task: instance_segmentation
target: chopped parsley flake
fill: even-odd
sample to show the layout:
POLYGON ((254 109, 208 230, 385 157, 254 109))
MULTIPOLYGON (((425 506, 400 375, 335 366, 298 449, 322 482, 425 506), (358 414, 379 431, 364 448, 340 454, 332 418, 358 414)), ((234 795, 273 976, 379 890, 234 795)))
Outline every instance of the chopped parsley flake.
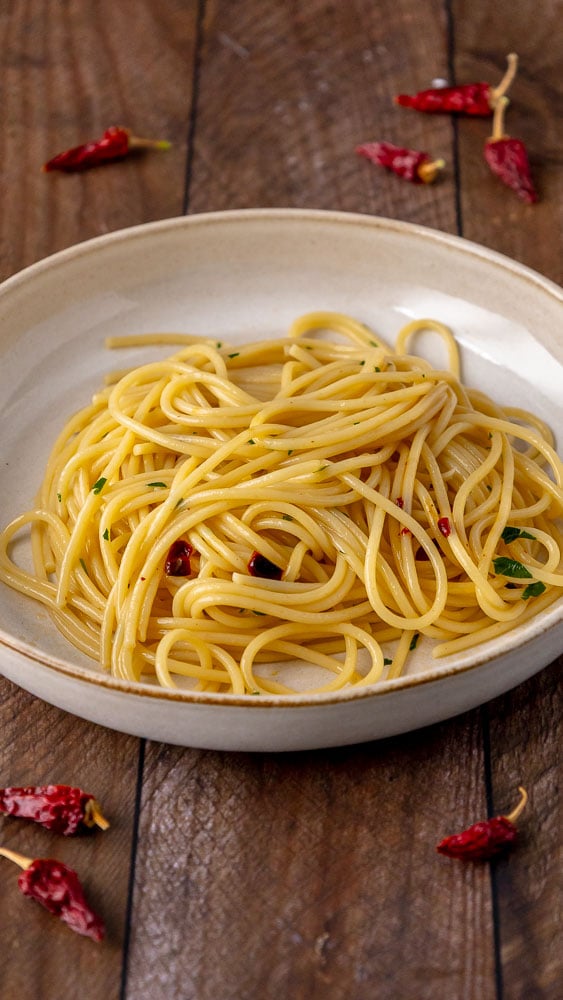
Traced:
POLYGON ((392 659, 385 657, 383 662, 385 666, 388 666, 392 664, 392 659))
POLYGON ((535 582, 526 586, 523 591, 521 595, 522 599, 526 600, 532 597, 536 597, 542 594, 546 589, 545 585, 540 581, 535 581, 535 582))
POLYGON ((239 356, 240 354, 240 352, 234 352, 228 355, 229 360, 230 359, 233 359, 239 356))
POLYGON ((514 578, 532 578, 532 575, 526 567, 519 561, 504 557, 498 557, 493 560, 494 570, 496 574, 514 578))
POLYGON ((507 544, 519 538, 535 540, 535 536, 526 531, 513 526, 506 526, 503 531, 501 536, 503 541, 507 544))
POLYGON ((80 557, 79 561, 82 568, 87 575, 89 575, 88 572, 88 570, 85 562, 83 558, 80 557))
POLYGON ((149 487, 166 489, 167 488, 167 484, 163 482, 157 481, 155 482, 150 482, 146 485, 149 487))
POLYGON ((286 521, 293 521, 294 519, 291 515, 284 513, 282 515, 282 519, 286 521))
POLYGON ((412 651, 416 648, 419 638, 420 634, 419 633, 415 633, 412 638, 409 646, 409 650, 412 651))
POLYGON ((62 501, 62 497, 61 493, 57 493, 57 498, 59 503, 63 502, 62 501))
POLYGON ((108 528, 106 528, 102 536, 104 540, 109 541, 110 537, 108 528))
POLYGON ((100 493, 107 482, 107 478, 101 476, 92 487, 92 492, 96 495, 100 493))

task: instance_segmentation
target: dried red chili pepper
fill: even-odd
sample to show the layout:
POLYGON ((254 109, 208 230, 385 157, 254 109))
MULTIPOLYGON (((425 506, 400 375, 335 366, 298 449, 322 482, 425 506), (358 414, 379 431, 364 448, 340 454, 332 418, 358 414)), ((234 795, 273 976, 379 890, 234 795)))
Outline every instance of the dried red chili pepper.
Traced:
POLYGON ((0 855, 16 863, 23 869, 18 878, 18 885, 22 893, 34 899, 78 933, 89 937, 98 942, 104 937, 105 929, 103 921, 90 907, 85 898, 83 889, 76 872, 58 860, 52 859, 32 859, 7 849, 0 847, 0 855))
POLYGON ((432 161, 427 153, 397 146, 391 143, 384 141, 380 142, 370 142, 360 145, 356 149, 357 154, 366 158, 375 164, 385 167, 400 177, 414 183, 430 183, 435 180, 439 172, 445 165, 445 161, 441 159, 432 161))
POLYGON ((191 572, 191 567, 190 558, 193 553, 193 548, 186 540, 180 539, 171 544, 165 563, 165 573, 170 576, 188 576, 191 572))
POLYGON ((394 99, 396 104, 429 113, 451 112, 483 117, 489 117, 493 112, 500 98, 506 94, 517 72, 518 58, 514 52, 507 56, 508 66, 504 76, 498 86, 493 88, 489 83, 480 82, 448 87, 426 89, 413 95, 399 94, 394 99))
POLYGON ((509 815, 494 817, 485 821, 477 822, 462 832, 445 838, 437 845, 437 851, 447 856, 464 860, 486 860, 495 856, 513 846, 517 840, 518 834, 515 822, 522 812, 527 802, 528 797, 524 788, 519 787, 521 799, 515 808, 509 815))
POLYGON ((275 580, 281 580, 283 574, 283 570, 257 551, 254 551, 248 563, 248 569, 251 576, 275 580))
POLYGON ((133 152, 145 149, 154 149, 165 150, 171 148, 171 143, 164 140, 143 139, 133 135, 127 128, 112 126, 106 130, 100 138, 72 148, 57 155, 44 164, 43 171, 48 172, 57 170, 67 172, 76 172, 91 168, 105 162, 122 159, 133 152))
POLYGON ((515 191, 521 199, 531 204, 537 202, 538 196, 533 183, 527 152, 524 143, 520 140, 509 136, 504 133, 504 114, 508 102, 508 98, 503 98, 496 107, 493 122, 493 129, 492 134, 486 142, 484 149, 484 157, 491 171, 506 185, 515 191))
POLYGON ((79 788, 63 785, 47 785, 42 786, 8 787, 0 790, 0 812, 17 817, 30 819, 59 834, 71 836, 84 827, 90 828, 96 825, 105 830, 109 827, 109 823, 102 814, 99 804, 93 796, 79 788))

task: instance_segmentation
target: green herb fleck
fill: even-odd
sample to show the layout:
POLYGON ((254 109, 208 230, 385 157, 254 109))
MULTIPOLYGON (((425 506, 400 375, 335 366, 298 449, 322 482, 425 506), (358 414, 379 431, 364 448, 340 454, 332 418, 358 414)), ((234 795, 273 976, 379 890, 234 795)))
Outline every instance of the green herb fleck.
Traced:
POLYGON ((250 445, 254 445, 255 444, 255 440, 251 438, 252 439, 249 439, 247 443, 250 445))
POLYGON ((179 508, 185 501, 185 498, 180 498, 175 505, 175 509, 179 508))
POLYGON ((420 634, 418 633, 414 633, 409 646, 409 650, 412 651, 416 648, 419 638, 420 634))
POLYGON ((150 482, 146 485, 149 487, 160 488, 166 489, 167 488, 167 484, 163 482, 155 481, 157 482, 150 482))
POLYGON ((524 589, 521 595, 522 599, 526 600, 532 597, 536 597, 540 595, 544 592, 546 588, 544 584, 540 580, 535 582, 527 585, 524 589))
POLYGON ((493 491, 492 490, 492 486, 490 484, 486 484, 486 487, 489 492, 493 491))
POLYGON ((61 493, 57 493, 57 498, 59 503, 63 502, 62 501, 62 497, 61 493))
POLYGON ((383 662, 385 666, 388 666, 392 664, 392 659, 385 657, 383 662))
POLYGON ((287 453, 289 457, 292 453, 293 455, 293 449, 289 449, 287 453))
POLYGON ((221 349, 222 345, 222 342, 217 342, 216 345, 216 349, 221 349))
POLYGON ((515 578, 532 578, 532 575, 526 567, 519 561, 504 557, 498 557, 493 560, 494 570, 496 574, 515 578))
POLYGON ((233 359, 239 356, 240 354, 240 352, 234 352, 228 355, 229 360, 230 359, 233 359))
POLYGON ((258 696, 262 693, 258 690, 254 690, 249 693, 254 696, 258 696))
POLYGON ((265 613, 255 610, 253 610, 253 614, 257 616, 265 616, 265 613))
POLYGON ((506 526, 503 531, 501 536, 503 541, 508 544, 516 539, 523 538, 535 540, 535 536, 526 531, 513 526, 506 526))
POLYGON ((378 373, 382 370, 381 369, 379 366, 375 366, 374 371, 378 373))
POLYGON ((101 476, 92 487, 92 492, 96 495, 100 493, 107 482, 107 478, 101 476))
POLYGON ((365 365, 365 360, 363 360, 359 362, 360 367, 361 366, 365 365))
POLYGON ((87 567, 85 562, 83 558, 81 556, 79 559, 80 564, 86 575, 89 575, 87 567))
POLYGON ((109 541, 110 537, 108 528, 106 528, 102 536, 104 540, 109 541))
POLYGON ((380 346, 379 345, 378 342, 374 341, 375 340, 370 340, 369 342, 371 346, 376 347, 380 346))
POLYGON ((282 515, 282 519, 286 521, 293 521, 294 519, 292 516, 286 513, 283 513, 282 515))

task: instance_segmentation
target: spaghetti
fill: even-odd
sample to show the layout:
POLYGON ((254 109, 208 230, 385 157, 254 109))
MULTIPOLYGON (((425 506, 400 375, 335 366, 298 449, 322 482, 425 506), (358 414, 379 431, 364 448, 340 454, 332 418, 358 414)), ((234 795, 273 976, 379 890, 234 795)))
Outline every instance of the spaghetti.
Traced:
POLYGON ((548 429, 538 419, 517 409, 503 408, 460 383, 456 341, 445 326, 430 320, 415 321, 399 332, 396 352, 359 322, 337 313, 313 313, 296 320, 284 338, 232 347, 181 334, 112 339, 110 348, 142 343, 175 344, 176 354, 115 375, 64 428, 52 450, 35 508, 15 519, 0 536, 0 580, 46 605, 62 634, 116 677, 215 692, 289 694, 302 687, 293 663, 306 664, 308 690, 325 692, 399 676, 420 635, 432 641, 433 656, 451 655, 509 630, 554 602, 563 590, 561 516, 563 470, 548 429), (407 352, 413 334, 429 327, 445 340, 451 370, 437 370, 407 352), (30 532, 34 572, 21 568, 10 555, 12 539, 24 529, 30 532))

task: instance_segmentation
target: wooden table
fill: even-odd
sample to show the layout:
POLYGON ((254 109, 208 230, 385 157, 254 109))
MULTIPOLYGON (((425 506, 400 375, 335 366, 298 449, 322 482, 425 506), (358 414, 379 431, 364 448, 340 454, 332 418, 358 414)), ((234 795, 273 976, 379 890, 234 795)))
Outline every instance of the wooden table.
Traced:
MULTIPOLYGON (((64 714, 1 680, 0 784, 64 781, 95 789, 112 821, 111 829, 88 840, 57 841, 56 855, 80 871, 92 899, 107 919, 108 938, 100 947, 73 934, 17 893, 13 867, 0 865, 0 995, 2 999, 167 1000, 426 1000, 554 1000, 560 996, 557 765, 562 732, 556 663, 517 689, 475 711, 419 732, 351 748, 286 755, 227 754, 166 746, 115 733, 64 714), (522 782, 531 796, 518 851, 494 865, 466 866, 439 858, 433 849, 438 836, 510 807, 522 782)), ((260 206, 298 206, 356 211, 402 219, 458 234, 505 253, 559 282, 562 278, 561 63, 563 56, 562 3, 408 0, 286 0, 5 0, 0 6, 0 92, 2 96, 0 239, 0 277, 76 242, 120 228, 185 213, 260 206), (527 207, 489 174, 481 155, 487 121, 418 115, 393 105, 392 94, 429 85, 434 78, 499 80, 509 51, 520 53, 521 71, 511 94, 510 129, 527 142, 542 202, 527 207), (53 153, 99 133, 111 123, 125 123, 139 133, 172 139, 172 151, 74 176, 41 174, 39 167, 53 153), (425 149, 448 160, 443 178, 433 186, 412 186, 356 158, 355 144, 378 137, 425 149)), ((5 819, 1 843, 35 856, 55 852, 52 837, 40 828, 5 819)))

